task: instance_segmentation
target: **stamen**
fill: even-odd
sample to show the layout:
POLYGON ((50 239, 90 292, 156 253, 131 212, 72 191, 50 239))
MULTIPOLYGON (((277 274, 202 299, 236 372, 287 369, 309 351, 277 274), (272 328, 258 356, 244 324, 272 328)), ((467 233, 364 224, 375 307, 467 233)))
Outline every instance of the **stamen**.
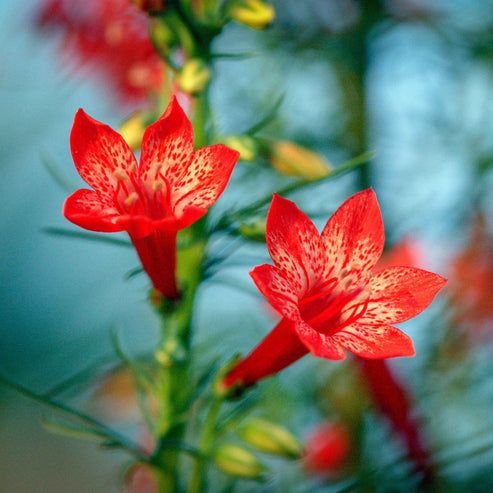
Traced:
POLYGON ((348 289, 353 282, 354 282, 353 278, 349 277, 348 278, 344 280, 344 285, 345 289, 348 289))
POLYGON ((308 297, 302 299, 299 303, 300 306, 306 305, 307 303, 318 299, 330 293, 333 289, 338 280, 337 278, 331 278, 322 285, 323 289, 320 291, 308 297))
POLYGON ((160 172, 161 169, 163 165, 162 163, 156 163, 154 166, 154 171, 156 179, 157 177, 157 176, 160 172))
POLYGON ((310 320, 306 322, 312 326, 325 322, 329 319, 334 315, 339 312, 342 307, 343 307, 347 300, 346 293, 343 291, 320 313, 310 320))
POLYGON ((368 298, 361 303, 356 304, 351 307, 352 312, 344 322, 340 324, 337 328, 333 333, 337 333, 345 327, 355 322, 364 315, 367 309, 369 302, 368 298))
POLYGON ((362 265, 362 264, 358 262, 355 262, 351 264, 351 269, 356 270, 361 270, 363 266, 362 265))
MULTIPOLYGON (((350 293, 343 291, 330 303, 328 307, 308 322, 307 323, 312 326, 317 325, 323 323, 327 321, 333 316, 339 312, 342 312, 342 308, 351 300, 356 298, 360 294, 364 291, 364 287, 360 287, 354 291, 350 293)), ((358 306, 362 304, 359 302, 358 306)))
POLYGON ((117 180, 127 180, 128 178, 128 176, 126 172, 120 169, 118 169, 114 171, 113 174, 117 180))
POLYGON ((165 186, 163 182, 161 181, 157 181, 153 182, 151 187, 154 192, 158 192, 162 190, 164 187, 165 186))
POLYGON ((125 200, 124 203, 129 207, 133 205, 137 199, 138 198, 138 194, 136 192, 132 192, 125 200))

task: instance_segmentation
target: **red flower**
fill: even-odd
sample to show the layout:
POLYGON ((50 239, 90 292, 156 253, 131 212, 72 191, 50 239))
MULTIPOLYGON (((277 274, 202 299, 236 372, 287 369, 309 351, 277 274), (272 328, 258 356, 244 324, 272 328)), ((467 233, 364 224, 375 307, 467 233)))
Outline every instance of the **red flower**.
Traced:
POLYGON ((80 189, 67 199, 64 206, 64 214, 67 219, 86 229, 103 232, 127 231, 155 288, 168 298, 178 298, 175 276, 176 248, 176 233, 202 217, 223 191, 238 157, 238 153, 221 144, 205 147, 194 151, 192 125, 174 98, 160 119, 146 129, 143 139, 139 168, 134 155, 122 137, 108 126, 93 119, 80 110, 76 114, 71 135, 71 149, 75 165, 80 175, 94 190, 80 189))
POLYGON ((307 471, 311 473, 329 476, 339 471, 348 458, 351 447, 351 441, 349 433, 347 429, 343 424, 335 422, 327 422, 320 425, 309 434, 305 447, 304 466, 307 471))
POLYGON ((453 322, 465 326, 472 325, 476 327, 476 335, 490 336, 493 325, 493 237, 487 228, 484 217, 479 214, 474 219, 472 232, 464 250, 457 255, 452 264, 449 289, 456 309, 453 322))
POLYGON ((268 248, 275 265, 261 265, 250 272, 254 282, 270 303, 284 318, 248 357, 235 366, 223 382, 227 388, 238 382, 247 386, 284 368, 309 352, 316 356, 337 360, 345 358, 345 349, 365 358, 383 358, 414 355, 412 341, 402 332, 389 324, 402 322, 417 315, 426 308, 446 281, 441 276, 412 267, 388 267, 372 275, 372 270, 383 252, 384 232, 379 208, 374 192, 369 189, 351 196, 331 217, 320 235, 311 221, 292 202, 275 195, 267 219, 266 235, 268 248))
POLYGON ((149 36, 149 20, 147 15, 140 11, 127 0, 43 0, 37 15, 36 23, 38 28, 43 31, 59 30, 63 35, 61 48, 67 60, 78 65, 88 64, 91 68, 95 68, 117 91, 122 101, 146 99, 150 91, 159 91, 163 82, 164 64, 156 52, 149 36))

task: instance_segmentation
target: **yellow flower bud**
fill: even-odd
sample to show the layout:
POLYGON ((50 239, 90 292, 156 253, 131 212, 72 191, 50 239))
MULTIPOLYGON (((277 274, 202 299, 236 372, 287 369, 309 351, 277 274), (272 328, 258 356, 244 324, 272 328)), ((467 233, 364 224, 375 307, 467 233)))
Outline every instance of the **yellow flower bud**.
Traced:
POLYGON ((253 241, 261 242, 265 242, 266 226, 266 220, 258 219, 251 223, 244 223, 239 226, 238 231, 241 235, 253 241))
POLYGON ((251 162, 256 160, 258 156, 258 147, 257 143, 255 139, 247 135, 240 135, 238 136, 229 136, 224 140, 224 144, 240 153, 240 160, 251 162))
POLYGON ((245 425, 239 431, 240 436, 250 445, 262 452, 296 459, 300 457, 304 450, 302 445, 297 441, 295 437, 284 428, 261 418, 253 418, 245 425))
POLYGON ((275 141, 270 148, 270 161, 273 168, 286 175, 303 177, 307 179, 319 179, 329 175, 331 170, 329 163, 319 154, 306 148, 288 141, 275 141))
POLYGON ((211 79, 211 71, 209 66, 203 59, 195 58, 186 62, 178 76, 178 83, 181 90, 191 95, 197 95, 203 91, 211 79))
POLYGON ((142 112, 136 112, 127 119, 119 128, 119 132, 123 137, 133 151, 140 149, 142 142, 143 135, 146 129, 146 125, 144 120, 144 116, 142 112))
POLYGON ((252 453, 239 446, 232 444, 222 444, 214 451, 213 458, 216 466, 225 472, 233 476, 248 478, 257 478, 265 471, 265 467, 261 463, 252 453))
POLYGON ((272 22, 275 16, 275 12, 273 6, 260 0, 240 0, 235 2, 230 9, 230 14, 231 18, 254 29, 262 30, 268 27, 272 22))

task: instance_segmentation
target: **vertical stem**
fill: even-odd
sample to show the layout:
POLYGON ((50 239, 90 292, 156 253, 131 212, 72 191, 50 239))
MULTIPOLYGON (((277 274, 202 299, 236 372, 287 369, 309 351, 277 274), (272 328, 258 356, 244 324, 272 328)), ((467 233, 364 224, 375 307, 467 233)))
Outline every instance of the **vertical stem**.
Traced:
MULTIPOLYGON (((189 401, 189 391, 190 337, 192 310, 196 292, 201 278, 201 267, 205 245, 205 241, 198 241, 190 247, 180 250, 177 267, 178 275, 183 285, 182 298, 170 313, 163 310, 163 330, 162 341, 159 349, 156 353, 156 358, 160 365, 160 373, 158 386, 159 392, 160 415, 157 428, 160 440, 152 461, 163 473, 160 482, 160 492, 173 493, 179 490, 178 465, 179 453, 173 445, 182 441, 185 430, 185 422, 183 418, 188 409, 189 401)), ((201 234, 201 225, 194 225, 189 232, 192 236, 201 234)))
POLYGON ((220 398, 215 398, 212 403, 203 426, 201 438, 199 444, 199 449, 205 458, 198 458, 194 465, 194 467, 188 488, 186 493, 201 493, 204 489, 205 476, 204 461, 210 453, 214 443, 215 432, 216 428, 216 423, 223 400, 220 398))

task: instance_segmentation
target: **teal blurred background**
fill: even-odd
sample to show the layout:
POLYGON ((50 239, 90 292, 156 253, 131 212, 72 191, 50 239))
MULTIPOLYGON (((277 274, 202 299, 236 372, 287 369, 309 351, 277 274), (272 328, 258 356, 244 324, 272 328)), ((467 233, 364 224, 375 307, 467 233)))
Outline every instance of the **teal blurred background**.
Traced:
MULTIPOLYGON (((408 235, 419 242, 427 268, 448 276, 451 258, 467 243, 474 211, 481 210, 491 232, 493 200, 493 94, 493 4, 489 1, 420 2, 407 0, 380 2, 295 0, 274 2, 278 18, 267 32, 256 32, 239 25, 229 25, 217 41, 216 52, 257 51, 263 55, 242 61, 219 60, 211 94, 218 126, 225 135, 240 133, 255 123, 281 94, 285 96, 276 120, 265 132, 278 138, 290 139, 319 151, 336 165, 366 150, 378 151, 367 173, 353 173, 316 188, 316 193, 296 194, 297 203, 323 225, 335 208, 357 188, 373 185, 381 204, 389 245, 408 235), (349 86, 344 71, 356 73, 357 82, 349 86)), ((157 322, 146 302, 147 280, 141 275, 125 281, 124 276, 139 264, 134 250, 49 235, 42 231, 48 227, 69 227, 60 210, 68 193, 59 186, 41 162, 50 162, 73 190, 83 184, 74 169, 69 150, 69 135, 75 111, 80 107, 95 118, 116 128, 129 114, 86 68, 75 75, 60 62, 56 37, 42 37, 32 29, 33 1, 0 3, 1 56, 0 61, 0 194, 2 198, 0 258, 0 374, 41 393, 94 362, 113 360, 110 329, 119 329, 126 347, 137 353, 152 349, 157 336, 157 322)), ((117 492, 128 459, 121 453, 100 451, 92 444, 55 436, 44 431, 39 421, 46 410, 10 391, 0 387, 0 490, 7 492, 117 492)), ((202 289, 196 315, 197 334, 195 342, 206 357, 249 349, 270 329, 271 322, 246 272, 267 259, 264 247, 244 245, 233 258, 244 258, 242 267, 226 267, 202 289), (247 292, 229 287, 231 283, 245 288, 247 292)), ((422 400, 430 415, 435 414, 435 440, 447 446, 450 432, 466 442, 479 429, 493 430, 490 346, 476 351, 475 362, 468 370, 473 377, 450 403, 422 400)), ((412 377, 423 366, 437 335, 429 336, 445 299, 405 328, 416 342, 418 358, 395 363, 418 394, 424 381, 412 377)), ((256 173, 240 164, 218 208, 252 200, 279 180, 267 169, 256 173)), ((462 485, 484 478, 493 448, 470 440, 471 455, 444 472, 462 485)), ((302 400, 321 381, 312 376, 328 363, 304 360, 276 379, 280 387, 302 400)), ((291 423, 302 435, 320 414, 305 408, 291 423)), ((428 382, 439 396, 449 395, 449 374, 437 375, 437 382, 428 382)), ((93 405, 84 393, 75 402, 88 409, 93 405)), ((490 430, 482 436, 489 444, 493 437, 490 430)))

